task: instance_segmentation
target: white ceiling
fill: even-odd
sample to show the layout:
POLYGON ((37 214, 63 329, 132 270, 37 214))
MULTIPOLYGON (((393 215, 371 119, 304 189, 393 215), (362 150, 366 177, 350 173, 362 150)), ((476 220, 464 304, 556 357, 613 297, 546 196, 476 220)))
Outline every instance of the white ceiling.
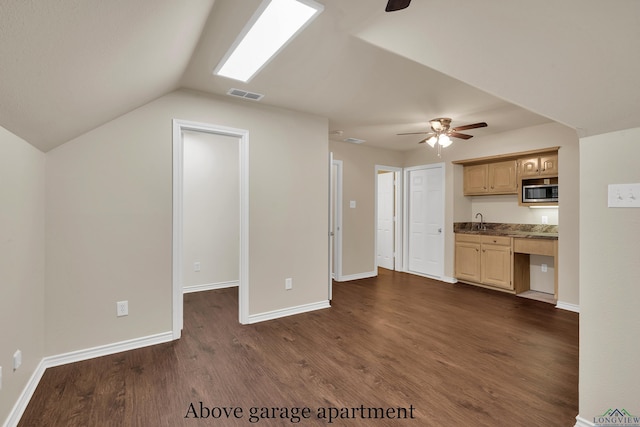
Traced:
POLYGON ((328 116, 331 130, 344 130, 342 137, 365 138, 367 145, 403 150, 415 148, 420 136, 395 136, 399 133, 426 130, 429 118, 451 116, 454 126, 485 120, 490 127, 468 131, 477 137, 556 120, 579 130, 581 136, 640 126, 640 91, 633 79, 640 74, 640 3, 635 0, 576 0, 524 2, 505 0, 415 0, 404 12, 384 13, 385 0, 320 0, 326 10, 248 84, 212 75, 213 70, 261 0, 77 0, 0 0, 0 124, 44 152, 173 90, 183 87, 223 96, 232 87, 265 94, 262 103, 328 116))

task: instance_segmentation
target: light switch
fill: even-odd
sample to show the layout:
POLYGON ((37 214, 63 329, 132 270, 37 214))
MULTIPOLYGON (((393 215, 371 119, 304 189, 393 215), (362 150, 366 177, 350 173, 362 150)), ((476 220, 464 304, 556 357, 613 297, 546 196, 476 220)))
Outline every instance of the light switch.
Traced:
POLYGON ((632 184, 610 184, 608 187, 608 207, 613 208, 625 208, 623 207, 632 208, 630 207, 636 208, 640 207, 640 183, 636 183, 632 184))
POLYGON ((349 205, 351 209, 352 208, 356 208, 356 202, 355 200, 351 200, 349 205))

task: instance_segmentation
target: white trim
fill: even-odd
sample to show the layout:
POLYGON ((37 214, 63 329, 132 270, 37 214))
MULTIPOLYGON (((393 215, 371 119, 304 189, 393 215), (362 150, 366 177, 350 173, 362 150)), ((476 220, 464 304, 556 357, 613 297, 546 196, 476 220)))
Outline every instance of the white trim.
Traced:
POLYGON ((378 203, 378 177, 379 171, 386 171, 393 172, 394 176, 394 209, 395 213, 394 234, 394 271, 403 271, 403 235, 402 194, 403 168, 381 165, 375 165, 374 170, 375 175, 374 210, 374 268, 376 271, 378 267, 377 256, 377 235, 378 203))
POLYGON ((239 287, 239 281, 228 281, 226 282, 222 282, 206 284, 195 285, 185 286, 183 288, 183 294, 205 291, 220 289, 235 287, 239 287))
POLYGON ((329 300, 306 304, 298 306, 261 313, 249 316, 247 323, 251 324, 271 320, 289 316, 304 313, 321 309, 330 308, 329 300))
POLYGON ((451 277, 445 276, 439 276, 431 275, 413 271, 408 271, 405 273, 414 275, 439 281, 452 284, 457 283, 457 279, 451 277))
POLYGON ((53 367, 86 360, 127 351, 164 343, 172 341, 172 332, 165 332, 157 334, 109 344, 52 356, 45 357, 43 360, 45 364, 45 368, 53 367))
POLYGON ((373 271, 360 273, 349 275, 345 275, 341 276, 340 280, 335 280, 341 282, 356 280, 374 277, 378 276, 377 275, 377 270, 373 271))
POLYGON ((3 425, 5 427, 12 427, 18 424, 46 369, 71 363, 82 361, 113 354, 168 342, 173 341, 173 331, 170 331, 148 336, 90 348, 71 352, 53 356, 44 357, 40 362, 36 368, 9 414, 3 425))
POLYGON ((577 421, 574 427, 594 427, 597 425, 583 418, 578 415, 576 418, 577 421))
POLYGON ((574 312, 579 313, 580 309, 579 305, 558 301, 556 305, 556 308, 574 312))
POLYGON ((44 365, 44 359, 42 359, 31 376, 10 412, 4 422, 3 427, 13 427, 17 426, 44 373, 46 368, 44 365))
POLYGON ((333 238, 334 248, 333 258, 335 262, 332 269, 333 276, 335 281, 343 281, 342 274, 342 247, 343 215, 343 205, 342 201, 343 193, 343 161, 333 159, 331 166, 337 166, 336 175, 335 190, 334 198, 335 204, 333 205, 334 211, 334 229, 335 229, 333 238))
POLYGON ((173 309, 172 329, 174 339, 180 338, 183 324, 183 310, 182 261, 183 239, 182 233, 183 211, 183 142, 182 133, 187 130, 235 137, 239 139, 240 209, 240 249, 239 258, 240 262, 239 281, 239 323, 247 323, 249 310, 249 197, 249 131, 224 126, 173 119, 173 243, 173 274, 172 281, 173 297, 172 301, 173 309))

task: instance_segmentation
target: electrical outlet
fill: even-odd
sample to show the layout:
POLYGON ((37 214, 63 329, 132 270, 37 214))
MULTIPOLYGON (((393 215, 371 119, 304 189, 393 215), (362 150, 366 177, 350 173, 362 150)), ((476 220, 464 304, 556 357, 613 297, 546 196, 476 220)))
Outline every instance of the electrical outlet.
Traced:
POLYGON ((541 218, 541 224, 548 224, 548 216, 546 215, 542 215, 541 218))
POLYGON ((18 369, 21 366, 22 362, 22 355, 21 350, 17 349, 13 356, 13 369, 14 371, 18 369))
POLYGON ((547 264, 543 263, 542 265, 541 263, 541 270, 542 272, 546 272, 548 271, 548 267, 547 264))
POLYGON ((117 317, 127 316, 128 314, 128 301, 120 301, 116 303, 117 305, 117 317))
POLYGON ((194 262, 194 272, 200 272, 201 270, 201 263, 199 262, 194 262))
POLYGON ((288 278, 286 279, 285 280, 285 289, 287 290, 291 290, 292 288, 292 278, 288 278))

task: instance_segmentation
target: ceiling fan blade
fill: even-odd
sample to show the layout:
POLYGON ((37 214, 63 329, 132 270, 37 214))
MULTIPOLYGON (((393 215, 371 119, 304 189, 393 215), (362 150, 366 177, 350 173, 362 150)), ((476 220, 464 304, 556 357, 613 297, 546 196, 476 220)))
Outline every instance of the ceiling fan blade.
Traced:
POLYGON ((429 134, 432 132, 414 132, 410 133, 400 133, 396 135, 410 135, 425 134, 429 134))
POLYGON ((389 0, 387 5, 385 9, 386 12, 391 12, 400 10, 404 9, 408 7, 411 1, 412 0, 389 0))
POLYGON ((432 137, 428 137, 418 142, 418 144, 422 144, 426 142, 427 140, 431 138, 432 137))
POLYGON ((480 122, 478 123, 477 123, 466 125, 456 127, 451 130, 455 131, 459 131, 473 129, 478 128, 485 127, 489 126, 484 122, 480 122))
POLYGON ((468 139, 472 138, 474 136, 470 135, 464 134, 453 131, 451 131, 447 133, 448 136, 458 138, 467 140, 468 139))

